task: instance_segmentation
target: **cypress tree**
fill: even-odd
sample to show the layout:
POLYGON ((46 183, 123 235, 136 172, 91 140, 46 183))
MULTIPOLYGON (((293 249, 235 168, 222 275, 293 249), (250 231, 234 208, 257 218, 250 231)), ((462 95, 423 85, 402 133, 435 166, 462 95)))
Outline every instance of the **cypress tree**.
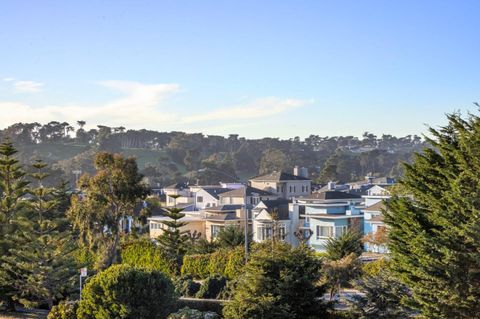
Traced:
MULTIPOLYGON (((8 235, 14 234, 15 228, 12 221, 22 212, 25 202, 21 200, 27 193, 28 182, 25 177, 26 174, 19 162, 15 157, 17 151, 11 142, 7 141, 0 145, 0 256, 8 256, 11 245, 6 239, 8 235)), ((14 303, 12 297, 15 289, 8 283, 12 282, 9 274, 5 271, 5 267, 0 259, 0 303, 4 303, 9 310, 14 310, 14 303)))
POLYGON ((72 290, 76 277, 77 268, 73 256, 73 252, 75 248, 71 230, 66 219, 65 210, 61 210, 62 198, 66 196, 52 188, 44 187, 42 181, 49 175, 42 170, 48 165, 41 161, 36 161, 33 165, 35 171, 31 175, 38 185, 30 190, 27 212, 23 215, 18 217, 13 221, 17 227, 16 233, 6 237, 11 244, 9 255, 2 258, 5 270, 11 274, 14 279, 11 284, 15 287, 15 298, 24 305, 28 307, 36 307, 45 304, 51 308, 55 300, 63 298, 63 294, 72 290))
POLYGON ((400 183, 406 196, 393 196, 385 213, 385 221, 389 227, 389 248, 391 252, 392 268, 397 278, 409 287, 412 293, 407 299, 428 318, 475 318, 480 312, 480 127, 480 118, 471 114, 465 119, 458 114, 449 114, 447 126, 430 130, 432 137, 428 139, 432 146, 421 154, 416 154, 413 163, 405 166, 405 174, 400 183))

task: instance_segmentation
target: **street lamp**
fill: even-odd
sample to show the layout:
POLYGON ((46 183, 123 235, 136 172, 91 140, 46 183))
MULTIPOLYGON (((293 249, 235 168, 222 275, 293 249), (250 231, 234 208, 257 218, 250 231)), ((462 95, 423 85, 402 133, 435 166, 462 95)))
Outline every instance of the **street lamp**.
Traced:
POLYGON ((245 230, 244 228, 245 236, 244 242, 245 250, 245 263, 249 262, 248 261, 249 248, 248 229, 248 220, 247 199, 247 185, 246 181, 245 183, 238 179, 238 177, 232 175, 224 171, 213 168, 206 167, 208 168, 203 168, 198 170, 198 172, 205 172, 208 170, 220 173, 231 178, 244 185, 243 190, 243 198, 244 200, 243 209, 245 221, 245 230))

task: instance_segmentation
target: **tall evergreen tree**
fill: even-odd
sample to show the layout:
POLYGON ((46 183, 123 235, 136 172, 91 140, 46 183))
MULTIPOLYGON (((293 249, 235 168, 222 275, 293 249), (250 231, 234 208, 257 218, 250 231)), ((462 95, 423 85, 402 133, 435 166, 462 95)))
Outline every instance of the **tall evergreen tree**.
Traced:
MULTIPOLYGON (((15 228, 12 222, 20 213, 24 206, 25 202, 20 199, 27 194, 28 181, 25 178, 25 173, 15 156, 17 152, 12 143, 7 141, 0 145, 0 256, 8 256, 11 247, 8 241, 5 240, 7 236, 14 233, 15 228)), ((5 272, 5 267, 0 259, 0 304, 3 303, 10 310, 14 310, 14 305, 12 297, 14 288, 8 284, 12 282, 9 274, 5 272)))
POLYGON ((71 230, 66 217, 64 207, 60 206, 61 200, 65 195, 58 192, 53 188, 44 187, 42 181, 49 175, 42 171, 48 165, 41 161, 37 161, 33 165, 35 172, 31 174, 37 185, 31 189, 27 212, 23 215, 16 218, 14 222, 17 228, 15 233, 7 237, 11 244, 9 255, 2 257, 4 269, 12 275, 12 284, 15 288, 15 298, 24 305, 28 307, 37 307, 46 303, 51 308, 55 300, 64 297, 63 293, 71 291, 76 277, 76 267, 72 253, 75 248, 71 230))
POLYGON ((104 269, 118 261, 120 238, 125 232, 121 227, 121 222, 132 216, 135 205, 146 198, 149 192, 142 182, 143 176, 138 173, 138 168, 134 158, 125 158, 121 155, 103 152, 96 155, 95 166, 97 173, 93 176, 83 175, 79 181, 80 194, 73 196, 69 214, 75 229, 79 232, 81 244, 88 248, 96 257, 95 268, 104 269))
POLYGON ((411 165, 405 165, 405 175, 400 183, 407 196, 394 196, 388 204, 385 221, 389 227, 389 248, 391 252, 392 268, 396 276, 411 289, 414 305, 427 318, 476 318, 480 312, 480 126, 480 118, 472 114, 464 119, 458 114, 450 114, 448 118, 448 125, 439 129, 429 129, 432 137, 428 139, 432 146, 421 154, 416 154, 414 161, 411 165))
MULTIPOLYGON (((166 256, 176 263, 178 270, 180 268, 183 258, 188 249, 188 242, 191 237, 187 235, 189 231, 182 231, 181 228, 188 224, 180 220, 185 216, 182 208, 177 208, 175 204, 175 207, 165 208, 164 216, 168 217, 170 219, 162 221, 163 226, 164 225, 162 234, 156 239, 166 255, 166 256)), ((169 195, 176 200, 180 195, 169 195)))

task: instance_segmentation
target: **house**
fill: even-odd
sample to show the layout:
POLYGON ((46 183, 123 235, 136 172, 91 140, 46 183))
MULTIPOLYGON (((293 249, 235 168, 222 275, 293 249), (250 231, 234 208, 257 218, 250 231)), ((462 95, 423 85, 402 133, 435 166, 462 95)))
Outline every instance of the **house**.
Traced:
POLYGON ((219 195, 220 200, 220 204, 238 204, 257 205, 261 201, 278 199, 278 195, 272 193, 265 190, 260 189, 249 186, 245 187, 247 188, 243 187, 228 191, 223 193, 219 195))
POLYGON ((284 199, 278 199, 274 200, 264 200, 257 204, 252 210, 253 223, 252 227, 253 241, 260 242, 274 238, 282 240, 295 246, 298 245, 298 241, 295 236, 296 227, 299 221, 298 215, 294 216, 293 212, 289 212, 289 201, 284 199))
POLYGON ((163 192, 166 196, 166 207, 172 207, 179 204, 192 205, 194 204, 194 197, 187 183, 177 183, 164 187, 163 192), (172 197, 172 195, 177 196, 181 196, 176 199, 172 197))
MULTIPOLYGON (((203 214, 204 228, 205 238, 209 241, 214 240, 218 235, 219 232, 226 227, 230 226, 239 227, 245 228, 245 210, 243 205, 235 204, 231 204, 229 205, 222 205, 206 208, 203 214)), ((250 220, 249 222, 249 229, 250 227, 250 220)))
POLYGON ((231 191, 233 189, 216 186, 197 186, 190 188, 194 198, 194 203, 196 210, 203 210, 207 208, 217 206, 219 205, 220 195, 227 192, 231 191))
POLYGON ((382 253, 387 253, 388 249, 386 246, 387 233, 387 229, 385 224, 383 220, 383 213, 386 209, 385 201, 380 201, 372 205, 363 209, 364 217, 365 248, 365 251, 369 252, 382 253))
POLYGON ((301 176, 294 175, 284 172, 275 172, 255 177, 249 180, 250 186, 259 189, 267 191, 276 195, 281 198, 288 199, 309 195, 311 192, 311 179, 301 176))
POLYGON ((307 243, 318 252, 325 251, 327 240, 332 237, 339 237, 348 230, 352 229, 363 233, 363 216, 359 208, 363 200, 361 196, 344 192, 334 191, 324 191, 326 192, 313 193, 310 195, 296 199, 291 205, 292 214, 300 216, 298 227, 311 235, 307 243))
MULTIPOLYGON (((180 232, 188 231, 193 234, 194 233, 200 233, 200 238, 206 238, 204 226, 205 223, 202 214, 198 212, 185 212, 185 216, 180 220, 187 223, 186 225, 180 228, 180 232)), ((151 239, 155 239, 162 234, 166 226, 162 223, 163 221, 172 220, 168 217, 163 215, 157 215, 148 218, 149 228, 149 234, 151 239)))
POLYGON ((386 200, 390 198, 390 189, 392 185, 375 185, 368 189, 367 194, 363 196, 363 197, 365 201, 365 207, 368 207, 373 205, 384 200, 386 200))

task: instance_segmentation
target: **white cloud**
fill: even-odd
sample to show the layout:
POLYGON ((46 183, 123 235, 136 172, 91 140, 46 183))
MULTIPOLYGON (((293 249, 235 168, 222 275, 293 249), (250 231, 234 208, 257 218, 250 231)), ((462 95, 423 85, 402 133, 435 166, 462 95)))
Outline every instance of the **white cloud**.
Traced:
POLYGON ((13 78, 4 78, 3 80, 4 82, 11 83, 13 89, 15 93, 37 93, 42 91, 43 89, 44 84, 39 82, 31 81, 16 80, 13 78))
POLYGON ((144 128, 160 130, 197 130, 204 122, 208 128, 211 121, 216 121, 215 125, 229 125, 233 123, 238 126, 250 125, 253 120, 263 119, 304 106, 312 102, 311 100, 283 99, 276 97, 259 98, 245 104, 219 108, 209 111, 192 115, 190 111, 183 110, 178 108, 175 112, 168 108, 167 99, 180 91, 180 86, 176 84, 145 84, 137 82, 119 81, 103 81, 98 84, 111 90, 122 93, 122 97, 97 105, 49 105, 34 107, 23 103, 10 101, 0 102, 0 111, 2 115, 0 119, 0 127, 5 127, 17 122, 36 122, 45 123, 49 121, 66 121, 73 125, 78 120, 85 120, 90 127, 100 124, 112 126, 124 126, 128 128, 144 128))

